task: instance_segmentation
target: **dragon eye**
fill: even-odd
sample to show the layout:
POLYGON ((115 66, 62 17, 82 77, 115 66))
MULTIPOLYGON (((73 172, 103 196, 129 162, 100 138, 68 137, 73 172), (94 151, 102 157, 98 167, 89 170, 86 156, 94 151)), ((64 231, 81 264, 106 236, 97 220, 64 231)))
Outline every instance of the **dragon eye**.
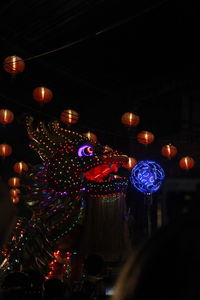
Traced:
POLYGON ((93 154, 93 148, 89 145, 83 145, 85 146, 81 146, 78 150, 78 155, 79 157, 86 156, 92 156, 93 154))

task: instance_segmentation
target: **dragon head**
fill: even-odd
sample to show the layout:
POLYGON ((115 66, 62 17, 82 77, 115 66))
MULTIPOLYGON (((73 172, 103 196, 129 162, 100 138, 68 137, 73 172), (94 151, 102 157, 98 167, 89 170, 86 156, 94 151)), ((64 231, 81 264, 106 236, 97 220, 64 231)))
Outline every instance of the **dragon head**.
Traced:
POLYGON ((55 194, 66 195, 74 199, 82 191, 94 194, 112 194, 125 191, 126 189, 128 180, 117 175, 117 170, 127 162, 128 157, 119 153, 118 151, 113 151, 110 147, 95 143, 90 140, 85 136, 81 134, 64 128, 60 126, 59 122, 55 121, 49 123, 47 128, 44 122, 40 122, 37 128, 33 129, 32 123, 33 119, 29 118, 27 122, 27 129, 31 142, 30 146, 36 151, 37 151, 43 161, 43 168, 36 176, 36 178, 43 176, 43 184, 48 182, 48 188, 55 194))

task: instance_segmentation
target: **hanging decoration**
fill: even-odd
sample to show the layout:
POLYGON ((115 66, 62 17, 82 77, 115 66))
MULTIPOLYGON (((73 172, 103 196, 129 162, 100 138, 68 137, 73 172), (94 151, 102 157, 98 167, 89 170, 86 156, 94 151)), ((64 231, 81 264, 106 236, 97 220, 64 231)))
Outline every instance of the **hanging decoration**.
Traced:
POLYGON ((131 112, 126 112, 122 115, 121 120, 122 124, 127 127, 136 127, 140 122, 140 117, 137 115, 131 112))
POLYGON ((128 161, 127 163, 123 165, 123 167, 129 170, 133 169, 133 167, 135 167, 137 163, 137 161, 134 157, 130 157, 129 156, 128 161))
POLYGON ((20 200, 19 196, 15 196, 17 197, 11 197, 11 200, 13 204, 16 204, 20 202, 20 200))
POLYGON ((177 152, 177 149, 174 145, 170 144, 166 144, 168 145, 164 145, 161 150, 162 155, 168 158, 169 159, 170 159, 175 156, 176 156, 177 152))
POLYGON ((147 161, 149 160, 145 161, 141 161, 132 169, 131 176, 131 181, 134 187, 140 191, 145 194, 151 194, 157 191, 160 187, 165 176, 165 175, 164 171, 160 165, 153 161, 147 161))
POLYGON ((17 188, 20 187, 21 183, 20 185, 20 178, 18 177, 11 177, 10 179, 9 177, 8 184, 9 186, 13 188, 17 188))
MULTIPOLYGON (((76 247, 80 240, 75 233, 80 231, 79 228, 82 228, 86 207, 85 202, 91 194, 94 197, 103 197, 109 195, 107 198, 114 200, 120 198, 125 198, 128 183, 127 179, 117 175, 116 171, 128 161, 128 157, 114 150, 106 152, 104 147, 98 143, 95 143, 82 134, 61 127, 60 123, 56 121, 51 122, 47 125, 43 122, 39 122, 38 127, 33 126, 33 118, 27 118, 26 121, 27 130, 31 140, 30 147, 38 153, 41 159, 41 164, 34 166, 29 166, 29 170, 21 174, 21 188, 20 200, 32 214, 32 218, 18 218, 17 224, 7 245, 8 251, 3 263, 3 270, 12 269, 17 265, 26 268, 29 260, 32 268, 37 269, 46 276, 51 276, 52 268, 62 263, 66 272, 70 272, 70 264, 59 261, 59 257, 55 257, 55 252, 60 249, 61 245, 65 245, 63 250, 66 255, 63 259, 71 256, 66 253, 73 253, 75 243, 76 247), (69 240, 75 240, 76 241, 69 244, 69 240)), ((8 182, 10 187, 20 187, 20 179, 17 177, 11 177, 8 182)), ((117 205, 115 209, 119 209, 117 205)))
POLYGON ((146 207, 146 219, 147 217, 146 223, 147 227, 146 230, 148 235, 151 236, 152 232, 152 207, 153 201, 152 194, 156 192, 160 187, 165 177, 165 175, 164 171, 160 165, 153 161, 149 161, 147 160, 145 161, 141 161, 132 169, 131 174, 130 180, 134 187, 138 190, 144 194, 144 204, 146 207))
POLYGON ((14 116, 13 112, 7 109, 1 109, 0 112, 0 123, 4 125, 8 124, 13 122, 14 118, 14 116))
POLYGON ((188 170, 193 168, 195 164, 195 161, 192 157, 188 156, 184 156, 186 157, 182 157, 179 161, 179 165, 181 169, 188 170))
POLYGON ((137 136, 137 141, 142 144, 146 145, 151 144, 154 140, 154 134, 148 131, 142 131, 138 133, 137 136))
POLYGON ((89 131, 85 133, 82 134, 85 136, 90 140, 95 143, 97 142, 97 136, 93 133, 89 131))
POLYGON ((12 147, 10 145, 6 144, 0 144, 0 156, 4 158, 10 156, 12 152, 12 147))
POLYGON ((68 125, 75 124, 78 122, 79 118, 79 114, 74 110, 68 109, 69 110, 65 110, 61 113, 60 117, 60 120, 65 124, 70 124, 68 125))
POLYGON ((13 167, 13 169, 16 173, 21 174, 23 173, 21 172, 28 171, 28 166, 25 162, 21 161, 20 162, 16 162, 13 167))
POLYGON ((20 189, 16 188, 11 188, 9 191, 10 196, 14 198, 18 196, 19 196, 20 192, 21 194, 20 189))
POLYGON ((13 56, 9 56, 4 59, 3 64, 3 68, 6 72, 14 75, 23 72, 25 68, 25 63, 21 57, 14 55, 13 56))
POLYGON ((33 96, 34 100, 36 100, 38 102, 43 103, 41 104, 47 103, 51 101, 53 97, 53 93, 49 88, 42 86, 40 87, 36 87, 33 91, 33 96))

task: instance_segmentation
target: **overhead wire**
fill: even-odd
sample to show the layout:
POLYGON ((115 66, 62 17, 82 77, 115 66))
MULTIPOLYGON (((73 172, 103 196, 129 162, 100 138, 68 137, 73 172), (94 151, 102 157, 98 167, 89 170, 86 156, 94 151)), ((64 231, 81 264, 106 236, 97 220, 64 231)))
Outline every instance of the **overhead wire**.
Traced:
POLYGON ((38 54, 28 57, 23 59, 23 61, 28 61, 42 57, 50 54, 55 53, 73 46, 81 43, 93 37, 98 36, 116 28, 129 22, 145 14, 149 13, 149 12, 158 8, 167 3, 170 0, 164 0, 160 2, 153 5, 152 6, 145 9, 141 12, 138 13, 133 16, 130 16, 126 18, 112 24, 92 34, 92 33, 74 41, 68 43, 64 45, 54 49, 38 54))

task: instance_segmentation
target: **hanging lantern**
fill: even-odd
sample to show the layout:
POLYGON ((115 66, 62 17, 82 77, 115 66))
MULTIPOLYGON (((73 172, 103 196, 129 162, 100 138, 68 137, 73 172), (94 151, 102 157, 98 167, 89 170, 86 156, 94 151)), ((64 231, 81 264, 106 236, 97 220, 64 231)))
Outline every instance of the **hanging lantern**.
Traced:
POLYGON ((14 55, 15 56, 8 56, 8 57, 4 59, 3 63, 3 67, 6 72, 12 74, 17 74, 23 72, 25 68, 25 64, 22 58, 19 57, 14 55))
POLYGON ((130 127, 134 127, 138 125, 140 121, 140 117, 137 115, 131 112, 126 112, 122 115, 121 120, 122 124, 125 126, 130 127))
POLYGON ((18 177, 11 177, 10 179, 9 177, 8 184, 9 186, 15 188, 16 187, 20 187, 20 178, 18 177))
POLYGON ((20 199, 17 195, 16 197, 11 197, 11 200, 13 204, 15 204, 19 203, 20 199))
POLYGON ((170 159, 170 158, 174 157, 177 153, 177 148, 171 144, 166 144, 168 145, 164 145, 161 150, 162 155, 170 159))
POLYGON ((6 144, 0 144, 0 156, 4 158, 9 156, 10 154, 11 156, 12 151, 12 147, 10 145, 6 144))
POLYGON ((11 188, 9 192, 10 196, 13 198, 18 196, 21 192, 18 188, 11 188))
POLYGON ((28 166, 25 162, 21 161, 22 162, 16 162, 13 167, 13 169, 16 173, 20 174, 24 171, 28 171, 28 166))
POLYGON ((1 109, 0 112, 0 123, 4 125, 7 124, 11 123, 14 119, 14 114, 12 113, 13 112, 7 109, 1 109))
POLYGON ((95 143, 97 142, 97 136, 93 133, 89 131, 90 132, 83 133, 84 137, 85 136, 90 140, 95 143))
POLYGON ((151 144, 154 140, 154 134, 148 131, 141 131, 141 132, 137 134, 137 141, 142 144, 146 145, 151 144))
POLYGON ((179 162, 179 165, 181 169, 183 169, 188 170, 193 168, 195 164, 195 162, 193 158, 188 156, 181 158, 179 162))
POLYGON ((131 170, 134 166, 135 168, 136 163, 137 165, 137 161, 134 157, 130 157, 129 156, 128 161, 127 163, 123 165, 123 167, 129 170, 131 170))
POLYGON ((51 90, 47 88, 42 86, 43 87, 38 87, 34 89, 33 94, 33 98, 38 102, 43 103, 47 103, 51 101, 53 97, 53 94, 51 90))
POLYGON ((61 121, 66 124, 75 124, 77 123, 79 118, 79 114, 75 111, 70 109, 66 110, 65 110, 61 113, 60 118, 61 121))

